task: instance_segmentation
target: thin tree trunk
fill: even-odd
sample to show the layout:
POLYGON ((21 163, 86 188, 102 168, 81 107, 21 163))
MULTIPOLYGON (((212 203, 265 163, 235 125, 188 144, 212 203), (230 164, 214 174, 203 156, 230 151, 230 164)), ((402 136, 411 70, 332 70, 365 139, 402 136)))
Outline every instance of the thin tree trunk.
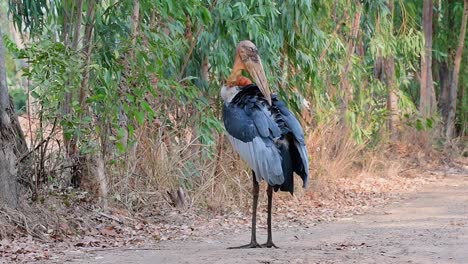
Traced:
MULTIPOLYGON (((65 5, 62 11, 63 13, 62 36, 62 40, 65 47, 68 47, 69 45, 69 27, 70 29, 69 22, 69 16, 68 9, 65 5)), ((66 1, 62 4, 66 5, 66 1)))
MULTIPOLYGON (((78 47, 80 35, 82 19, 83 0, 78 0, 78 5, 76 11, 73 32, 72 46, 70 47, 74 50, 78 50, 78 47)), ((77 145, 77 141, 76 137, 72 135, 72 138, 67 138, 64 133, 63 141, 67 152, 68 158, 72 160, 70 162, 75 163, 74 159, 77 159, 78 150, 77 145)), ((72 112, 71 105, 72 107, 72 102, 74 95, 72 91, 67 91, 69 92, 65 92, 63 105, 62 107, 64 116, 69 116, 72 112)))
MULTIPOLYGON (((71 48, 74 50, 78 50, 78 45, 80 36, 81 26, 83 7, 83 0, 78 0, 78 5, 76 13, 75 27, 73 30, 73 40, 71 48)), ((76 137, 69 140, 64 137, 65 146, 67 147, 67 153, 70 157, 74 158, 75 155, 78 150, 76 148, 76 137)), ((63 109, 64 114, 67 115, 71 114, 71 109, 73 94, 71 91, 65 93, 63 109)))
MULTIPOLYGON (((443 123, 447 125, 448 119, 448 115, 450 103, 450 87, 453 69, 452 67, 453 63, 453 58, 452 54, 454 54, 452 47, 449 44, 446 51, 446 53, 450 55, 439 64, 439 73, 440 87, 441 91, 439 101, 440 99, 440 106, 443 123)), ((446 13, 443 15, 446 17, 447 27, 445 27, 450 29, 454 28, 454 17, 452 11, 452 0, 448 0, 444 8, 446 13)), ((450 39, 453 37, 451 32, 447 34, 450 39)))
POLYGON ((289 81, 289 79, 290 74, 294 70, 290 69, 290 64, 288 59, 288 46, 286 42, 285 42, 282 49, 282 55, 280 60, 280 64, 279 66, 281 70, 282 74, 280 84, 280 88, 285 90, 289 81))
POLYGON ((445 125, 447 122, 450 103, 450 87, 452 75, 452 69, 450 69, 448 64, 445 60, 439 63, 439 75, 440 87, 441 91, 439 101, 442 118, 443 119, 445 125))
POLYGON ((208 83, 210 81, 209 76, 209 72, 210 66, 209 62, 208 55, 205 55, 202 62, 201 69, 201 77, 204 82, 208 83))
MULTIPOLYGON (((99 187, 98 192, 99 200, 105 211, 107 208, 108 185, 105 170, 104 151, 100 150, 89 158, 95 166, 91 167, 90 174, 96 178, 99 187)), ((92 49, 92 39, 94 26, 95 6, 95 0, 89 0, 87 16, 90 20, 87 24, 85 30, 85 39, 83 45, 85 46, 84 50, 86 61, 86 66, 90 66, 90 61, 92 49)), ((89 70, 86 70, 83 80, 82 86, 82 90, 80 94, 80 104, 83 109, 85 109, 85 105, 86 91, 88 90, 89 74, 89 70)), ((99 120, 93 118, 93 122, 97 125, 99 120)), ((105 141, 101 141, 101 146, 103 146, 107 143, 105 141)))
POLYGON ((78 2, 76 17, 74 33, 73 37, 72 48, 77 51, 79 42, 81 28, 82 20, 83 2, 83 0, 77 0, 78 2))
MULTIPOLYGON (((121 80, 119 87, 119 94, 124 97, 121 98, 121 102, 126 101, 125 96, 128 92, 131 85, 129 81, 132 71, 130 63, 134 61, 135 54, 134 54, 133 50, 128 51, 126 55, 121 58, 123 65, 124 65, 121 80), (128 62, 126 57, 131 58, 128 62)), ((140 9, 140 0, 133 0, 133 13, 131 19, 131 33, 130 38, 132 46, 135 46, 138 34, 138 28, 140 9)), ((128 145, 128 125, 129 121, 127 116, 123 109, 123 105, 120 106, 119 125, 125 133, 120 140, 121 145, 126 148, 128 145)))
POLYGON ((398 111, 398 95, 395 78, 395 63, 394 58, 395 57, 391 56, 385 60, 386 83, 388 92, 387 103, 387 109, 389 113, 388 127, 390 134, 392 140, 396 140, 398 135, 397 128, 399 120, 398 111))
POLYGON ((432 30, 433 4, 432 0, 424 0, 423 9, 423 17, 422 21, 425 40, 425 46, 424 55, 421 59, 421 69, 420 92, 420 112, 423 117, 428 117, 432 115, 434 111, 435 103, 435 98, 432 75, 432 30))
MULTIPOLYGON (((98 188, 91 191, 95 191, 103 208, 107 209, 107 193, 108 191, 107 180, 105 172, 105 164, 103 154, 100 150, 97 153, 86 155, 83 160, 86 164, 87 170, 81 174, 82 179, 79 182, 83 184, 83 186, 91 186, 91 183, 97 183, 98 188)), ((86 22, 84 36, 82 43, 83 47, 83 54, 85 63, 79 98, 80 106, 83 112, 89 114, 86 105, 86 99, 88 91, 90 73, 88 68, 90 64, 93 44, 93 35, 95 15, 95 0, 88 0, 86 16, 87 21, 86 22)), ((98 121, 95 117, 92 122, 97 125, 98 121)), ((105 142, 101 142, 101 146, 106 143, 105 142)))
MULTIPOLYGON (((126 97, 134 83, 130 82, 133 72, 130 64, 135 62, 135 56, 134 49, 130 49, 121 59, 124 66, 123 67, 121 80, 119 86, 120 102, 119 125, 124 133, 120 139, 120 143, 124 148, 126 152, 126 165, 122 185, 122 191, 127 193, 129 186, 130 178, 135 168, 130 161, 132 157, 134 162, 136 162, 136 145, 134 145, 129 148, 128 134, 129 134, 128 128, 130 121, 126 113, 125 113, 123 105, 129 103, 126 101, 126 97)), ((133 12, 131 18, 131 27, 130 40, 132 47, 137 44, 138 28, 140 17, 140 0, 133 0, 133 12)))
MULTIPOLYGON (((389 113, 388 126, 390 136, 392 140, 396 140, 398 135, 396 129, 398 122, 398 96, 396 84, 395 67, 395 60, 393 54, 384 59, 385 71, 385 81, 387 88, 388 93, 387 98, 387 109, 389 113)), ((388 5, 389 10, 390 14, 389 14, 391 22, 391 34, 393 34, 393 23, 394 5, 393 0, 389 0, 388 5)))
POLYGON ((374 62, 373 71, 374 78, 375 78, 381 81, 382 82, 384 81, 383 68, 384 62, 380 52, 379 53, 374 62))
POLYGON ((455 125, 455 121, 457 98, 457 92, 459 77, 460 66, 463 53, 464 44, 466 31, 466 27, 468 15, 468 0, 464 0, 464 9, 461 26, 460 27, 460 32, 459 36, 458 45, 455 56, 454 61, 454 66, 451 80, 450 89, 450 104, 449 108, 447 121, 446 126, 446 137, 447 143, 454 135, 455 125))
POLYGON ((138 0, 134 0, 133 6, 134 5, 133 13, 131 21, 132 29, 131 38, 132 46, 135 46, 137 38, 138 32, 138 27, 140 15, 140 1, 138 0))
POLYGON ((358 35, 359 31, 359 27, 362 13, 361 3, 357 3, 357 10, 354 16, 352 27, 351 35, 348 41, 347 52, 347 60, 342 72, 341 77, 341 88, 345 94, 342 106, 341 112, 342 120, 344 120, 343 118, 349 103, 353 100, 353 88, 351 84, 350 86, 348 75, 351 70, 351 57, 353 56, 358 35))
MULTIPOLYGON (((92 187, 88 189, 93 192, 97 196, 101 205, 104 210, 106 210, 108 205, 107 199, 108 193, 108 186, 107 179, 105 171, 105 165, 104 158, 101 151, 97 151, 99 152, 93 154, 86 157, 86 171, 87 177, 90 177, 90 181, 85 183, 85 186, 92 187)), ((98 122, 95 119, 94 122, 98 122)))
POLYGON ((88 8, 86 16, 88 20, 86 23, 84 36, 83 43, 83 53, 85 60, 85 68, 82 82, 80 91, 79 100, 81 108, 84 110, 85 104, 84 106, 88 87, 89 77, 89 69, 86 68, 90 65, 90 61, 92 49, 92 40, 93 32, 94 28, 95 0, 88 0, 88 8))
MULTIPOLYGON (((77 2, 71 2, 71 17, 67 17, 73 23, 67 23, 69 24, 66 29, 69 32, 64 32, 64 36, 66 37, 64 45, 78 52, 79 41, 82 23, 83 0, 77 0, 77 2), (70 35, 73 34, 71 41, 71 46, 67 46, 70 41, 70 35)), ((63 140, 67 157, 68 166, 71 166, 71 181, 74 186, 81 186, 81 175, 83 168, 79 155, 77 135, 72 135, 71 138, 66 137, 64 133, 63 140)), ((65 92, 62 107, 62 111, 65 118, 69 118, 72 114, 72 104, 73 100, 77 95, 75 90, 65 92)), ((70 80, 68 80, 66 85, 70 85, 70 80)), ((65 14, 68 11, 62 10, 65 14)), ((64 6, 64 9, 68 8, 64 6)))

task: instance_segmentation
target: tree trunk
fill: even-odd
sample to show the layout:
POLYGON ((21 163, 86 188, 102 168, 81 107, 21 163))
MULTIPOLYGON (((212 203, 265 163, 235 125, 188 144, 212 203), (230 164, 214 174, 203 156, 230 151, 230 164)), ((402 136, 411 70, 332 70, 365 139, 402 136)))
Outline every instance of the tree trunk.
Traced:
MULTIPOLYGON (((453 56, 454 52, 452 47, 449 44, 445 53, 449 55, 439 63, 439 67, 438 71, 440 86, 440 95, 439 102, 443 123, 447 124, 449 108, 450 104, 450 87, 453 69, 453 56)), ((452 0, 448 0, 445 4, 444 8, 445 12, 444 17, 446 17, 447 28, 452 29, 454 28, 454 17, 452 12, 453 6, 452 0)), ((452 31, 446 35, 450 39, 454 37, 452 31)))
POLYGON ((385 64, 386 84, 388 93, 387 102, 387 109, 389 114, 388 125, 389 132, 392 140, 396 140, 398 135, 397 128, 399 120, 398 111, 398 96, 395 78, 395 63, 394 58, 395 57, 391 56, 385 59, 385 64))
POLYGON ((88 67, 90 63, 92 48, 92 39, 94 27, 95 0, 88 0, 88 8, 86 16, 88 20, 85 26, 85 30, 83 42, 83 55, 85 59, 85 68, 81 85, 80 93, 79 98, 80 105, 84 112, 85 104, 84 106, 88 87, 89 79, 89 71, 88 67))
POLYGON ((204 82, 209 83, 210 79, 209 78, 209 72, 210 66, 208 56, 209 55, 205 55, 202 62, 201 69, 201 77, 204 82))
POLYGON ((77 0, 78 2, 76 17, 74 32, 72 46, 73 49, 77 51, 78 47, 80 35, 82 20, 83 2, 83 0, 77 0))
POLYGON ((420 112, 423 117, 428 117, 432 115, 434 111, 435 105, 435 96, 433 84, 432 73, 432 30, 433 4, 432 0, 424 0, 423 9, 423 14, 422 23, 425 40, 425 46, 424 55, 421 59, 421 69, 420 92, 420 112))
POLYGON ((353 88, 351 84, 350 86, 348 75, 351 70, 352 63, 350 58, 353 56, 358 35, 359 31, 360 22, 362 13, 362 8, 360 3, 357 3, 357 9, 353 19, 351 35, 348 41, 347 52, 347 60, 342 72, 341 77, 341 88, 345 93, 343 102, 341 108, 341 119, 343 122, 345 113, 349 103, 353 100, 353 88))
POLYGON ((447 124, 449 108, 450 104, 450 87, 452 75, 452 70, 449 66, 447 62, 445 60, 439 63, 439 75, 440 87, 441 91, 439 101, 442 118, 444 122, 444 124, 447 124))
MULTIPOLYGON (((22 136, 22 133, 18 133, 18 126, 16 114, 14 113, 14 109, 10 103, 7 84, 6 74, 5 57, 3 45, 2 33, 0 28, 0 206, 5 205, 12 208, 17 208, 19 203, 18 176, 17 158, 25 149, 18 149, 18 140, 17 138, 22 136)), ((23 142, 25 143, 23 135, 23 142)))
POLYGON ((468 15, 468 0, 464 0, 464 8, 458 43, 458 44, 454 60, 454 64, 450 86, 449 100, 450 102, 448 112, 446 127, 446 138, 447 142, 453 137, 455 128, 455 120, 457 97, 457 92, 459 77, 460 66, 463 53, 464 44, 466 31, 466 27, 468 15))
POLYGON ((0 145, 2 146, 0 150, 0 206, 5 205, 12 208, 16 208, 18 205, 19 196, 17 178, 16 156, 14 153, 14 145, 12 141, 14 138, 6 109, 2 107, 0 125, 0 145))
MULTIPOLYGON (((127 159, 125 163, 125 175, 123 176, 122 187, 122 192, 128 192, 130 182, 130 178, 134 170, 132 167, 129 157, 136 157, 136 145, 130 146, 129 141, 129 132, 128 128, 132 121, 128 117, 123 106, 129 103, 127 100, 127 94, 129 94, 132 87, 135 83, 131 81, 131 77, 134 72, 131 65, 135 60, 135 56, 134 49, 130 49, 120 58, 123 66, 121 77, 118 89, 120 98, 119 103, 120 112, 118 117, 120 129, 124 132, 119 142, 126 152, 125 158, 127 159)), ((140 0, 133 0, 133 10, 130 23, 131 23, 130 43, 133 46, 137 45, 138 32, 139 28, 138 27, 140 19, 140 0)))
MULTIPOLYGON (((64 1, 62 13, 64 13, 62 38, 65 47, 72 49, 76 51, 78 50, 81 27, 82 22, 83 0, 79 0, 70 2, 64 1)), ((82 165, 79 160, 78 140, 74 134, 69 138, 63 133, 63 139, 66 155, 66 166, 71 169, 65 171, 70 174, 71 182, 74 186, 78 185, 79 180, 82 169, 82 165)), ((72 104, 73 100, 76 96, 76 91, 65 91, 64 98, 61 108, 64 119, 70 118, 72 114, 72 104)), ((66 86, 70 85, 70 81, 66 81, 66 86)))
POLYGON ((138 27, 140 15, 140 1, 138 0, 134 0, 134 4, 133 2, 134 7, 132 16, 131 21, 132 29, 131 34, 131 38, 132 46, 135 46, 136 44, 137 37, 138 33, 138 27))
MULTIPOLYGON (((129 80, 132 73, 131 64, 134 61, 135 55, 132 48, 125 55, 121 57, 123 68, 121 79, 119 86, 119 93, 121 97, 120 108, 119 121, 119 125, 124 133, 124 134, 120 140, 121 145, 126 149, 128 145, 128 126, 129 120, 123 108, 123 104, 128 103, 125 102, 126 98, 126 94, 128 94, 131 84, 129 80)), ((137 41, 140 10, 140 0, 133 0, 133 12, 131 18, 131 33, 130 38, 132 46, 135 46, 137 41)))
MULTIPOLYGON (((81 175, 75 175, 78 186, 92 192, 94 194, 98 197, 101 204, 104 209, 107 207, 107 181, 105 173, 104 159, 102 152, 98 151, 97 153, 86 155, 79 160, 83 163, 83 169, 81 175)), ((82 43, 83 49, 82 51, 84 59, 84 68, 83 77, 80 89, 79 99, 80 107, 84 115, 89 114, 86 102, 87 93, 88 93, 90 73, 88 68, 90 64, 93 44, 93 36, 95 17, 95 0, 88 0, 86 18, 87 19, 84 32, 84 37, 82 43)), ((98 126, 98 120, 93 117, 93 122, 95 126, 98 126)), ((101 146, 106 143, 105 142, 101 142, 101 146)))
MULTIPOLYGON (((89 171, 92 176, 95 177, 99 187, 97 195, 102 206, 106 211, 107 207, 107 197, 108 191, 107 178, 105 172, 105 165, 103 151, 101 150, 87 158, 89 171)), ((95 14, 95 0, 88 0, 88 6, 87 17, 90 21, 87 22, 85 29, 85 38, 83 42, 84 50, 83 50, 86 61, 86 67, 90 66, 90 61, 92 49, 94 24, 95 14)), ((80 95, 80 104, 82 109, 86 109, 85 102, 86 94, 88 89, 89 75, 89 70, 85 70, 80 95)), ((96 125, 98 125, 98 120, 95 117, 92 122, 96 125)), ((105 141, 101 141, 101 146, 104 146, 105 141)))
MULTIPOLYGON (((385 81, 387 88, 388 93, 387 102, 387 109, 389 113, 388 126, 390 136, 392 140, 396 140, 398 135, 396 129, 398 122, 398 96, 396 84, 395 69, 395 60, 393 54, 384 59, 385 71, 385 81)), ((391 28, 391 34, 393 34, 393 19, 394 7, 393 0, 389 0, 388 5, 392 27, 391 28)))
MULTIPOLYGON (((74 21, 73 35, 72 44, 71 48, 74 50, 78 50, 78 47, 80 35, 82 19, 83 0, 78 0, 78 4, 75 16, 76 21, 74 21)), ((77 140, 76 136, 72 136, 72 138, 67 138, 64 133, 63 141, 66 149, 68 158, 72 160, 70 161, 74 164, 74 160, 78 158, 77 155, 78 155, 77 140)), ((72 112, 71 108, 74 95, 73 91, 69 91, 64 94, 63 112, 64 116, 69 116, 72 112)))
MULTIPOLYGON (((105 172, 105 165, 104 158, 101 151, 99 151, 96 153, 85 156, 83 160, 85 164, 83 164, 83 175, 84 179, 82 182, 81 188, 85 189, 97 197, 99 202, 104 210, 106 210, 108 203, 107 204, 108 189, 107 178, 105 172)), ((98 122, 95 119, 94 122, 98 122)))

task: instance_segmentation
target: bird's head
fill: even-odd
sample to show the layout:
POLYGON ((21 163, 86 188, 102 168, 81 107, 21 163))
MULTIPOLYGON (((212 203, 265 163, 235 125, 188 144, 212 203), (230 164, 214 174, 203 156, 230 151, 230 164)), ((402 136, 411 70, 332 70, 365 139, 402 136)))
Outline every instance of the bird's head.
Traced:
POLYGON ((231 86, 244 86, 249 83, 249 80, 242 76, 242 70, 246 70, 251 77, 257 85, 267 101, 271 106, 271 93, 268 85, 263 67, 257 48, 254 43, 248 40, 244 40, 239 43, 236 49, 236 52, 234 64, 231 74, 227 80, 227 84, 231 86))

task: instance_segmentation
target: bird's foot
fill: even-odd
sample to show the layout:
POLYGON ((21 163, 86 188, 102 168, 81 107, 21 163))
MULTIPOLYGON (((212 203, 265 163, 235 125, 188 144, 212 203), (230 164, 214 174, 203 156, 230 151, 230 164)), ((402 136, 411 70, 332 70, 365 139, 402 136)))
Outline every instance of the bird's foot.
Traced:
POLYGON ((261 247, 272 248, 272 247, 275 248, 279 248, 279 247, 275 245, 272 241, 267 241, 267 243, 261 245, 261 247))
POLYGON ((261 248, 262 246, 256 242, 253 242, 249 243, 250 244, 234 247, 229 247, 226 249, 240 249, 257 248, 261 248))

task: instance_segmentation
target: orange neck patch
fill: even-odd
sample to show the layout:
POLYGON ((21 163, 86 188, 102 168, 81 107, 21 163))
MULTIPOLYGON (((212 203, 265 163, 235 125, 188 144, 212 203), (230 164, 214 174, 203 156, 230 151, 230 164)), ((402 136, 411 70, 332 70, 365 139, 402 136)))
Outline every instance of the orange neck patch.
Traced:
POLYGON ((244 76, 240 75, 234 75, 229 78, 226 83, 227 83, 227 85, 231 87, 238 86, 246 86, 253 83, 252 82, 249 78, 248 78, 244 76))
POLYGON ((238 76, 237 79, 237 86, 246 86, 252 84, 252 81, 248 78, 244 76, 238 76))
POLYGON ((244 64, 240 58, 236 53, 236 55, 234 63, 233 68, 230 75, 226 81, 226 83, 229 87, 238 86, 245 86, 253 83, 252 82, 248 77, 242 76, 242 71, 247 69, 246 68, 244 64))

